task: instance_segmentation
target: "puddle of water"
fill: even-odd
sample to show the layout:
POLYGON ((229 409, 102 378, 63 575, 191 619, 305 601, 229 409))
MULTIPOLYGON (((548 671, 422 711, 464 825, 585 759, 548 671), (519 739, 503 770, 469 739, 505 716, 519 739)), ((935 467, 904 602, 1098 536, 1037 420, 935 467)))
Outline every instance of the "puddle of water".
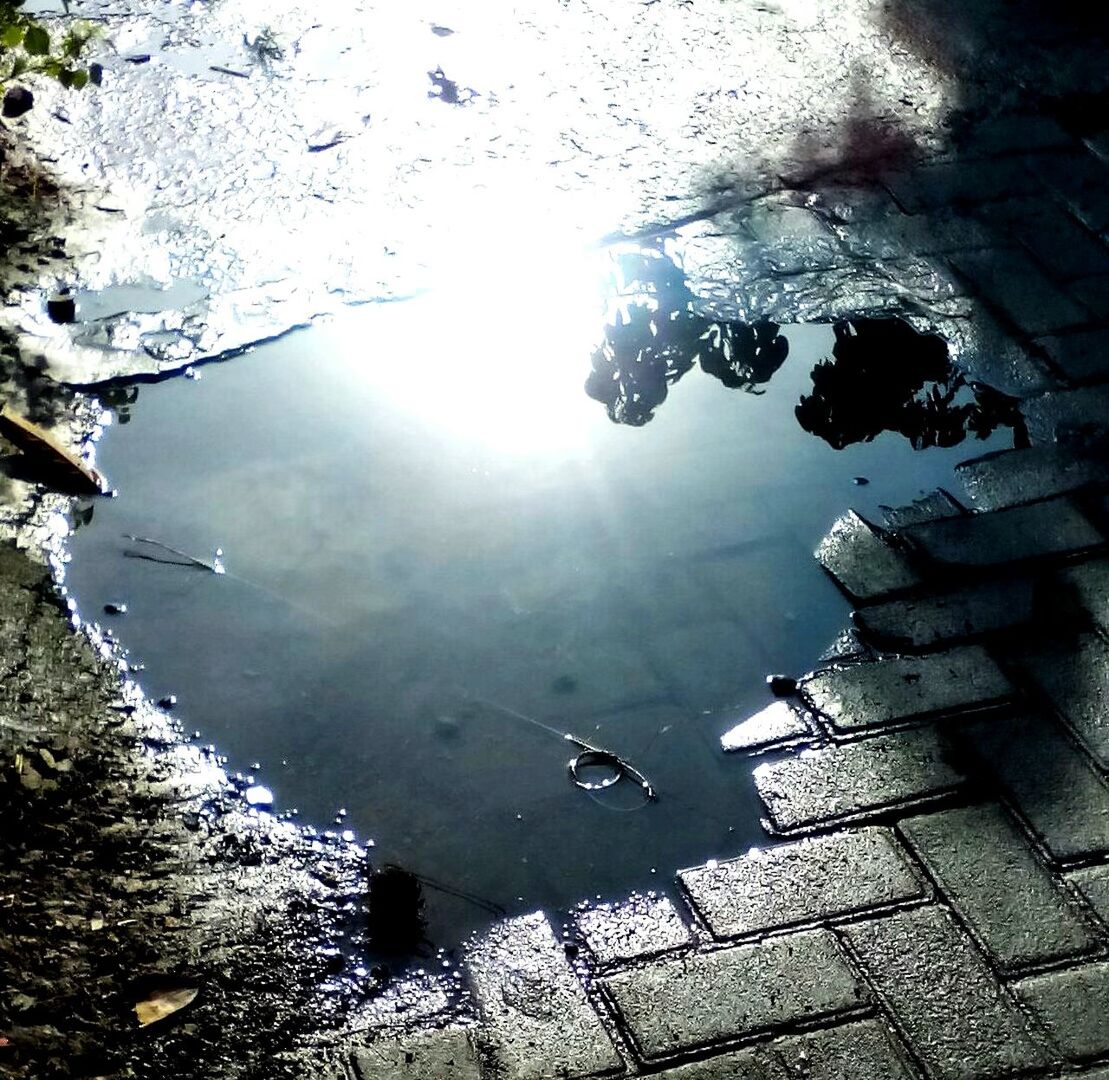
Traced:
MULTIPOLYGON (((663 887, 678 866, 736 854, 763 839, 748 761, 720 753, 719 735, 766 702, 765 674, 806 671, 845 623, 848 607, 810 555, 829 525, 849 504, 871 516, 950 482, 954 462, 1012 441, 1004 431, 976 445, 914 451, 906 437, 892 432, 836 450, 798 425, 794 406, 814 389, 810 371, 836 344, 830 326, 787 327, 788 358, 741 334, 709 351, 681 301, 649 350, 611 331, 609 354, 595 360, 590 392, 599 398, 597 371, 627 390, 629 363, 686 369, 691 348, 721 380, 760 391, 740 393, 696 370, 673 377, 647 424, 616 423, 584 392, 593 327, 570 301, 560 311, 512 301, 491 318, 488 306, 431 295, 402 303, 369 307, 203 371, 203 378, 129 389, 98 458, 120 496, 100 503, 73 536, 68 583, 87 616, 109 623, 145 669, 142 680, 150 696, 177 695, 180 716, 242 769, 260 758, 259 780, 307 821, 375 838, 378 857, 510 911, 570 904, 590 894, 622 895, 634 887, 663 887), (623 756, 658 790, 655 802, 627 783, 589 792, 570 783, 565 732, 623 756), (149 537, 208 560, 221 548, 225 575, 168 563, 172 553, 124 537, 149 537), (741 361, 754 348, 756 378, 741 361), (125 616, 99 614, 123 602, 125 616)), ((429 888, 430 936, 445 945, 489 919, 490 908, 429 888)), ((582 776, 597 784, 611 776, 611 761, 583 760, 582 776)))

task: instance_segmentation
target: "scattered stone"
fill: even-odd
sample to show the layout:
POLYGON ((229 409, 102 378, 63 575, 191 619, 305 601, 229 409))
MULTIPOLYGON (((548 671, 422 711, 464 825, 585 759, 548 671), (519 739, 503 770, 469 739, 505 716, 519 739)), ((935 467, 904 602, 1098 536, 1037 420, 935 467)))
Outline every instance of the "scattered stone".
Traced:
POLYGON ((797 681, 792 677, 779 674, 768 675, 766 680, 768 688, 773 695, 778 698, 787 698, 793 696, 797 690, 797 681))
POLYGON ((996 805, 985 805, 922 816, 899 822, 899 827, 958 912, 1003 967, 1012 968, 1070 958, 1092 950, 1097 943, 1081 913, 1065 891, 1059 887, 1010 820, 996 805))
POLYGON ((1016 984, 1017 993, 1047 1029, 1053 1040, 1067 1059, 1075 1061, 1099 1057, 1109 1052, 1109 962, 1100 962, 1028 978, 1016 984))
POLYGON ((657 1059, 720 1040, 758 1032, 855 1008, 867 999, 867 991, 849 969, 831 932, 815 930, 769 939, 760 943, 666 960, 601 980, 645 1059, 657 1059))
POLYGON ((897 534, 909 540, 936 563, 971 567, 989 566, 1068 553, 1102 545, 1105 541, 1090 522, 1064 497, 1045 502, 1001 510, 989 514, 966 515, 908 527, 897 534))
POLYGON ((543 914, 539 913, 503 921, 490 929, 470 950, 466 962, 482 1024, 475 1036, 482 1050, 505 1080, 535 1080, 562 1075, 584 1075, 620 1069, 622 1062, 543 914))
POLYGON ((751 751, 805 737, 811 734, 809 727, 796 709, 788 701, 778 700, 747 719, 732 727, 721 736, 721 746, 724 751, 751 751))
POLYGON ((1050 700, 1054 707, 1103 770, 1109 769, 1109 650, 1100 636, 1091 633, 1072 638, 1053 638, 1034 651, 1022 654, 1022 664, 1050 700))
POLYGON ((693 904, 716 938, 727 938, 836 917, 924 896, 927 890, 888 830, 870 827, 752 851, 738 858, 681 871, 678 877, 693 904))
POLYGON ((6 90, 3 97, 2 114, 5 118, 14 119, 26 114, 33 107, 34 97, 30 90, 21 86, 13 86, 6 90))
POLYGON ((804 680, 801 691, 808 703, 840 730, 851 731, 938 713, 977 709, 1008 699, 1014 692, 1012 685, 985 650, 977 646, 965 646, 926 656, 855 662, 818 672, 804 680))
POLYGON ((628 961, 686 947, 694 940, 672 901, 665 897, 632 896, 625 902, 614 904, 600 904, 580 912, 576 917, 577 927, 596 960, 602 965, 628 961))
POLYGON ((854 613, 853 618, 862 636, 877 647, 892 650, 920 650, 937 645, 981 636, 1027 623, 1033 616, 1034 588, 1030 580, 992 582, 949 590, 919 599, 896 600, 867 607, 854 613))
POLYGON ((891 736, 880 736, 848 744, 809 751, 776 762, 760 765, 754 772, 755 784, 775 829, 782 832, 856 816, 950 792, 964 779, 946 760, 943 744, 933 730, 924 729, 891 736))
POLYGON ((920 582, 906 555, 891 544, 888 538, 854 511, 850 511, 836 521, 817 549, 816 556, 827 572, 854 598, 864 600, 911 588, 920 582))
POLYGON ((938 907, 928 906, 849 926, 842 931, 869 977, 929 1075, 941 1080, 973 1080, 1040 1066, 1044 1059, 1023 1017, 965 935, 959 931, 951 917, 938 907))
POLYGON ((958 730, 956 735, 974 749, 983 767, 997 778, 1010 792, 1016 807, 1055 859, 1065 860, 1109 853, 1109 788, 1090 763, 1063 735, 1055 724, 1038 715, 1026 714, 1003 720, 984 721, 958 730))

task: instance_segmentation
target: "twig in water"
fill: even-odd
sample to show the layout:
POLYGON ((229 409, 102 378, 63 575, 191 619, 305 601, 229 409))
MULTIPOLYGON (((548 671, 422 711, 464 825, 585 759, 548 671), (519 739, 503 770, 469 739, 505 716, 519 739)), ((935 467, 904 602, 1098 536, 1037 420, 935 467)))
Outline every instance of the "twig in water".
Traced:
POLYGON ((179 557, 175 559, 166 559, 140 552, 126 551, 125 556, 173 565, 191 566, 220 576, 226 572, 222 559, 222 551, 217 549, 214 559, 210 561, 198 558, 156 539, 128 534, 123 535, 133 542, 153 546, 179 557))

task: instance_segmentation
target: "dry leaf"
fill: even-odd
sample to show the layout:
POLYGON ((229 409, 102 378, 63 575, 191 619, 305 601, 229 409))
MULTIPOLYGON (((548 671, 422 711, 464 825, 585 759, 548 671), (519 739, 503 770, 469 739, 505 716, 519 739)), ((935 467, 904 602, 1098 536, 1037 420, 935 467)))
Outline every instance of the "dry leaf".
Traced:
POLYGON ((49 433, 18 414, 6 404, 0 410, 0 434, 31 459, 63 476, 75 494, 103 494, 106 486, 100 474, 84 462, 75 454, 56 441, 49 433))
POLYGON ((168 1017, 189 1005, 197 997, 198 989, 194 987, 179 987, 171 989, 164 989, 153 992, 135 1005, 135 1010, 140 1026, 147 1026, 168 1017))

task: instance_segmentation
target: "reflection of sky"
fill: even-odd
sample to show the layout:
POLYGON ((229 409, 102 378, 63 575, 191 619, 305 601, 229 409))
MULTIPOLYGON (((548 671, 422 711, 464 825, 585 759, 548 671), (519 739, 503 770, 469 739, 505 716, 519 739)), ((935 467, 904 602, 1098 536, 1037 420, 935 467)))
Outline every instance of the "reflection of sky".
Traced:
POLYGON ((208 4, 134 5, 135 15, 120 16, 126 4, 89 1, 84 10, 105 13, 105 86, 78 96, 43 87, 44 103, 26 121, 65 177, 94 193, 90 201, 124 213, 91 212, 96 227, 85 242, 73 241, 84 286, 201 278, 213 293, 185 327, 205 353, 260 336, 351 299, 411 292, 472 252, 475 235, 487 253, 510 252, 536 230, 572 249, 620 227, 672 218, 700 207, 707 187, 778 169, 793 155, 831 153, 847 116, 860 106, 927 138, 947 100, 937 77, 909 55, 890 59, 890 45, 867 20, 870 4, 643 4, 636 0, 570 3, 343 5, 326 9, 292 0, 223 0, 208 4), (428 72, 438 68, 477 96, 461 107, 430 99, 428 72), (265 67, 246 46, 269 29, 285 57, 265 67), (210 70, 211 64, 246 74, 246 79, 210 70), (338 145, 314 154, 308 147, 334 140, 338 145), (149 64, 126 63, 136 54, 151 54, 149 64))
MULTIPOLYGON (((582 390, 589 348, 578 300, 542 292, 524 312, 512 310, 513 283, 500 310, 431 294, 416 301, 369 307, 188 380, 142 388, 130 422, 109 432, 99 456, 120 497, 97 505, 92 525, 75 533, 69 579, 83 610, 95 616, 105 602, 126 600, 129 613, 113 627, 146 667, 148 691, 178 694, 182 719, 242 764, 260 758, 280 806, 296 805, 319 824, 346 805, 351 826, 377 839, 381 855, 504 904, 555 904, 659 881, 649 873, 743 850, 762 837, 747 761, 719 753, 719 734, 765 703, 765 674, 806 670, 845 622, 847 608, 810 553, 848 503, 877 518, 880 503, 901 503, 950 479, 950 464, 983 449, 982 444, 916 454, 897 436, 838 452, 801 431, 792 413, 813 364, 832 344, 828 327, 790 328, 791 356, 758 397, 728 390, 696 369, 687 374, 644 429, 613 425, 582 390), (564 743, 489 706, 488 701, 563 728, 627 755, 660 790, 660 803, 628 815, 598 807, 566 781, 564 743), (123 533, 152 536, 205 558, 219 545, 227 554, 224 578, 124 557, 123 533)), ((476 913, 435 907, 440 931, 452 934, 476 913)))

